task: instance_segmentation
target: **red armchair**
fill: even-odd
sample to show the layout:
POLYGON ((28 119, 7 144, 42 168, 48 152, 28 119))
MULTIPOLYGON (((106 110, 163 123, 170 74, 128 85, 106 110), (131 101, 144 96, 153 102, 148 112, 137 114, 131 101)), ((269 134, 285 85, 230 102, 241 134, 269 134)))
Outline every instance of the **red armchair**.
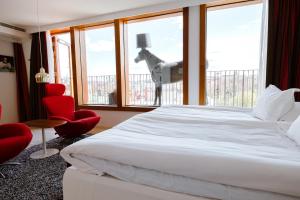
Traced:
POLYGON ((43 103, 46 109, 47 113, 49 119, 61 119, 67 121, 67 123, 63 125, 55 127, 55 129, 59 136, 66 138, 76 137, 85 133, 86 133, 95 127, 100 120, 100 118, 95 112, 88 110, 81 110, 75 111, 75 107, 74 98, 70 96, 64 96, 65 88, 64 84, 47 84, 45 87, 46 95, 43 99, 43 103))
MULTIPOLYGON (((24 124, 18 123, 9 123, 11 124, 6 124, 0 125, 0 164, 7 161, 12 158, 16 156, 27 147, 27 146, 30 142, 32 138, 32 134, 30 128, 24 124)), ((1 104, 0 105, 0 118, 2 109, 1 104)))

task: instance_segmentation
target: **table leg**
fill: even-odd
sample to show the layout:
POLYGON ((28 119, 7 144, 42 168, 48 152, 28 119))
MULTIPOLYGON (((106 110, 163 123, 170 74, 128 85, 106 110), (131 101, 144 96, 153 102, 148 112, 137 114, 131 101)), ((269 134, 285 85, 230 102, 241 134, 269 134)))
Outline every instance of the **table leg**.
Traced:
POLYGON ((43 127, 42 129, 42 135, 43 147, 44 155, 47 155, 46 141, 45 131, 43 127))
POLYGON ((42 143, 43 149, 35 152, 30 155, 31 158, 34 159, 40 159, 44 158, 49 157, 58 153, 60 151, 57 149, 52 149, 54 148, 47 149, 46 146, 46 139, 45 130, 46 129, 42 128, 42 143))

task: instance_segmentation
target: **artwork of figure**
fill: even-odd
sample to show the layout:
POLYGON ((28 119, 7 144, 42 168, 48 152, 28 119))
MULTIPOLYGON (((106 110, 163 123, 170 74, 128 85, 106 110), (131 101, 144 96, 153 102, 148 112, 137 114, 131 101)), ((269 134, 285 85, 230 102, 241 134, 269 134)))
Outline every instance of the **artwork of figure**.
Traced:
POLYGON ((0 55, 0 72, 14 72, 15 70, 13 63, 13 57, 8 56, 4 56, 0 55))
POLYGON ((151 75, 152 80, 155 84, 155 94, 154 105, 157 105, 157 99, 159 107, 161 105, 162 89, 162 84, 165 84, 174 83, 182 80, 183 74, 183 63, 182 61, 170 63, 164 61, 153 54, 148 50, 145 48, 150 48, 151 46, 150 38, 149 34, 141 33, 143 34, 137 34, 137 48, 141 48, 140 52, 139 52, 137 57, 135 58, 135 62, 137 63, 143 60, 147 63, 148 68, 151 75))

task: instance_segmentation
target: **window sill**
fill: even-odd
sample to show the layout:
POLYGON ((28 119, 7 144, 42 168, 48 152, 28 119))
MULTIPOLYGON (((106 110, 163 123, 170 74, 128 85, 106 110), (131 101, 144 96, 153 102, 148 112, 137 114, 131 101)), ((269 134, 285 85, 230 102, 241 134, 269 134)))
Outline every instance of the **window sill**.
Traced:
POLYGON ((134 106, 127 106, 121 107, 106 105, 79 105, 78 104, 77 109, 83 109, 96 110, 100 110, 117 111, 124 111, 141 112, 146 112, 151 111, 159 107, 151 106, 146 106, 142 107, 134 106))

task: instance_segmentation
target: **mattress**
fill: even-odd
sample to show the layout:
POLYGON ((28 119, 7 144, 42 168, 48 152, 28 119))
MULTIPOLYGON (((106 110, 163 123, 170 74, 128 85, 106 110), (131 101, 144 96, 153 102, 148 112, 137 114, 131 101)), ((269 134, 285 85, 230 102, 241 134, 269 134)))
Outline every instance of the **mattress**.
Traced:
MULTIPOLYGON (((295 143, 284 135, 290 124, 281 122, 265 122, 257 119, 247 112, 238 112, 230 110, 211 109, 194 106, 176 106, 159 108, 151 112, 139 115, 103 133, 87 138, 64 149, 61 154, 66 160, 80 170, 90 173, 107 173, 109 168, 107 163, 116 164, 178 177, 183 177, 187 180, 193 180, 213 185, 237 188, 282 196, 289 198, 289 196, 300 196, 299 186, 300 180, 299 170, 300 166, 300 149, 295 143), (102 162, 106 160, 106 168, 102 162)), ((171 189, 182 193, 215 197, 212 193, 223 196, 222 188, 209 194, 200 194, 199 185, 189 190, 177 186, 171 189)), ((152 185, 146 181, 140 180, 139 183, 165 189, 163 184, 152 185)), ((117 174, 121 172, 116 170, 108 172, 117 174)), ((263 194, 259 199, 266 199, 263 194)))

